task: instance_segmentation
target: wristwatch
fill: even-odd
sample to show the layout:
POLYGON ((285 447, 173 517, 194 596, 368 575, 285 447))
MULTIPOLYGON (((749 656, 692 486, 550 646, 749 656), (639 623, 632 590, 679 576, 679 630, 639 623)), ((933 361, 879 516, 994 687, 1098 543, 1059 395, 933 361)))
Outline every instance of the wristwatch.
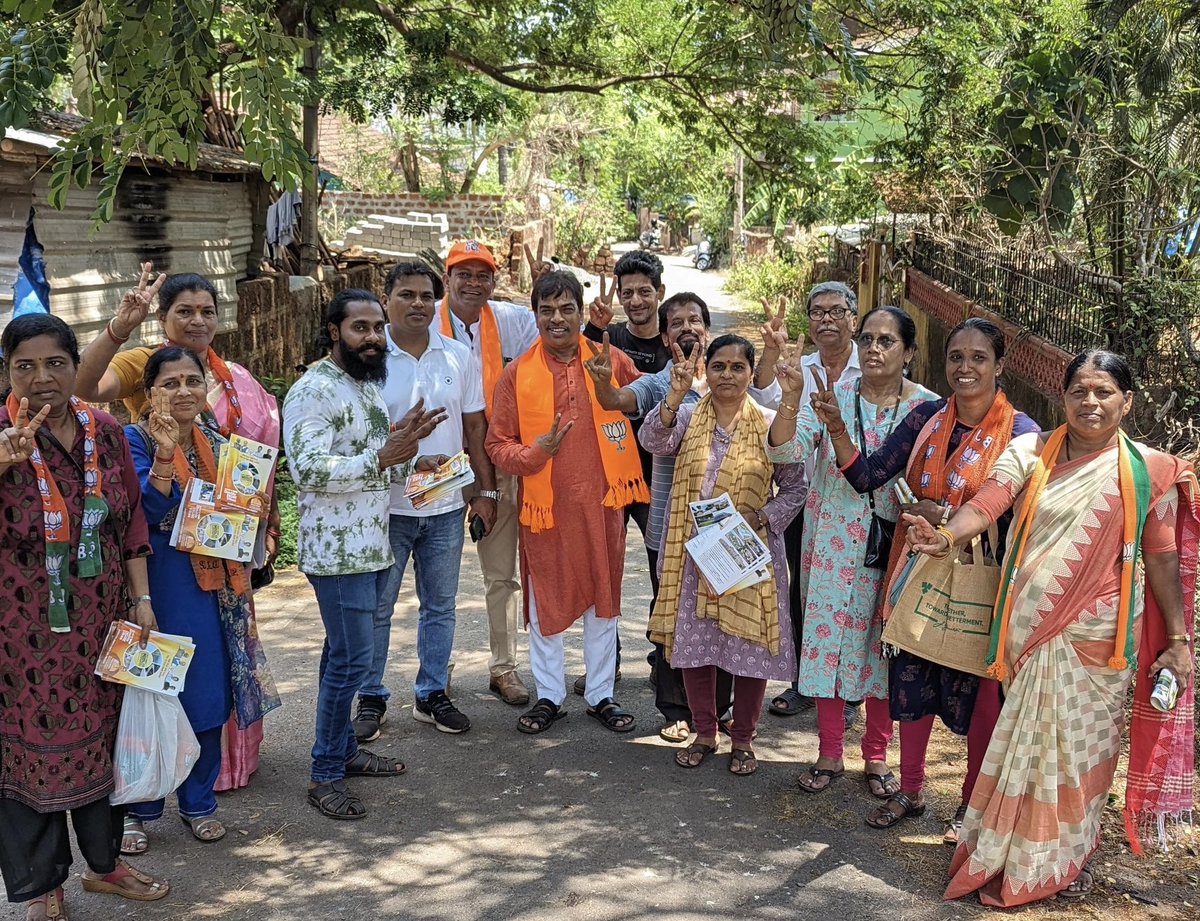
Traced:
POLYGON ((481 490, 476 493, 476 497, 480 498, 491 499, 498 502, 501 498, 501 492, 498 490, 481 490))
POLYGON ((152 603, 152 596, 148 594, 141 595, 135 596, 133 600, 135 605, 143 602, 152 603))

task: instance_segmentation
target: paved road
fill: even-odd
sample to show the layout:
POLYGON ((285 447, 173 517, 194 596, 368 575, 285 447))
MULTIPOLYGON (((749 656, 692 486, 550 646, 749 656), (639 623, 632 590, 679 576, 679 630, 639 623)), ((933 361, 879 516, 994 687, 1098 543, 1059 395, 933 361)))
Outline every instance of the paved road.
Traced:
MULTIPOLYGON (((765 715, 757 748, 763 766, 751 779, 729 775, 723 755, 688 773, 672 765, 672 748, 661 741, 644 659, 649 582, 637 530, 629 540, 621 631, 626 659, 617 697, 638 717, 638 731, 618 736, 585 716, 582 698, 571 697, 569 718, 536 738, 516 732, 517 712, 487 692, 486 622, 477 563, 469 542, 463 565, 452 694, 474 724, 462 737, 441 734, 411 719, 415 602, 407 587, 397 611, 389 678, 395 697, 378 751, 406 759, 410 771, 403 778, 356 782, 371 814, 361 822, 341 823, 321 818, 304 800, 322 628, 306 580, 296 572, 285 572, 260 599, 262 632, 285 705, 268 718, 261 771, 249 789, 221 796, 220 816, 230 829, 225 841, 205 846, 191 838, 170 807, 167 818, 150 826, 153 851, 138 863, 171 879, 175 890, 164 902, 143 905, 82 893, 76 880, 67 885, 72 919, 254 919, 260 921, 371 919, 662 921, 739 917, 857 921, 974 917, 975 906, 945 906, 938 900, 949 852, 940 846, 940 816, 956 804, 946 797, 922 820, 883 836, 864 828, 861 817, 872 803, 857 777, 849 773, 827 794, 812 798, 797 791, 795 778, 817 749, 811 716, 784 721, 765 715)), ((695 290, 711 302, 722 324, 731 316, 717 273, 696 273, 685 259, 668 259, 667 290, 695 290)), ((932 776, 948 792, 962 773, 961 748, 931 768, 932 776)), ((568 662, 573 675, 582 669, 578 630, 568 634, 568 662)), ((16 907, 4 907, 0 919, 24 917, 16 907)), ((859 738, 848 738, 847 765, 859 738)))

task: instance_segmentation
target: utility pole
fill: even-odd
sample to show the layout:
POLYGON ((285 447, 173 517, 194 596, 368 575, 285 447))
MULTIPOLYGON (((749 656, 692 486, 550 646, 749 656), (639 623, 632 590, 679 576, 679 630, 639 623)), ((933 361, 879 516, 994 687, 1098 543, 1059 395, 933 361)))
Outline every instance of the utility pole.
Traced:
POLYGON ((302 275, 316 277, 321 261, 321 251, 319 243, 318 210, 319 182, 319 144, 318 137, 319 103, 316 86, 320 55, 319 36, 312 20, 313 11, 309 8, 305 11, 304 32, 311 44, 304 50, 302 73, 308 83, 309 97, 302 109, 303 144, 308 156, 308 167, 303 175, 300 217, 301 221, 300 270, 302 275))
POLYGON ((744 209, 744 157, 742 152, 739 148, 735 154, 735 207, 733 223, 733 244, 730 249, 731 253, 737 254, 737 244, 743 233, 744 209))

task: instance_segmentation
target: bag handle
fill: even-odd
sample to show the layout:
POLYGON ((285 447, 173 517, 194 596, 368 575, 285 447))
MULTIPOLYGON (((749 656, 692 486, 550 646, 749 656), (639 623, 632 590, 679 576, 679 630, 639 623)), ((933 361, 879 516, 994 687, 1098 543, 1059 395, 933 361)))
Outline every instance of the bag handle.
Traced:
POLYGON ((983 532, 987 534, 995 566, 1001 562, 996 556, 999 537, 997 524, 993 521, 987 529, 974 537, 970 543, 973 564, 979 566, 987 565, 982 543, 983 532))

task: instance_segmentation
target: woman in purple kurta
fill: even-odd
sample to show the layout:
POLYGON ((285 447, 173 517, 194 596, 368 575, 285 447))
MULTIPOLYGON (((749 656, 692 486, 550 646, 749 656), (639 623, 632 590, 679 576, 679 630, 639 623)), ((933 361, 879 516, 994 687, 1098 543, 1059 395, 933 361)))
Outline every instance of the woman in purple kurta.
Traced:
POLYGON ((29 903, 28 918, 62 918, 62 890, 71 862, 67 812, 89 870, 83 877, 84 888, 146 901, 166 895, 168 887, 118 861, 123 809, 108 804, 114 785, 112 756, 122 695, 120 686, 102 681, 92 673, 110 624, 121 618, 152 626, 145 561, 150 549, 139 484, 122 429, 115 419, 72 397, 79 355, 73 333, 59 318, 32 314, 10 322, 1 338, 11 395, 0 409, 0 597, 0 800, 0 866, 10 901, 29 903), (48 542, 48 528, 58 527, 54 502, 60 496, 68 522, 59 541, 48 542), (48 548, 59 547, 68 542, 60 576, 47 566, 48 548), (89 529, 99 499, 107 507, 103 518, 89 529))
POLYGON ((741 337, 723 336, 711 343, 705 360, 710 394, 697 404, 682 404, 682 387, 691 385, 691 362, 676 360, 681 382, 679 394, 674 388, 645 421, 638 437, 645 448, 657 456, 679 456, 661 544, 660 566, 666 579, 668 566, 681 567, 677 603, 660 594, 668 610, 656 608, 651 631, 657 621, 673 631, 668 641, 670 665, 683 670, 697 741, 677 755, 681 767, 697 767, 716 746, 715 681, 717 669, 734 675, 734 717, 731 733, 733 752, 730 770, 738 774, 752 774, 756 768, 751 745, 768 680, 787 681, 796 669, 791 628, 783 534, 802 504, 803 470, 796 464, 771 465, 766 459, 766 432, 775 414, 750 400, 746 393, 754 363, 752 345, 741 337), (728 492, 741 513, 766 541, 772 560, 773 592, 748 599, 751 606, 766 597, 762 618, 772 622, 767 643, 744 632, 730 632, 725 618, 698 614, 701 578, 688 554, 669 553, 670 534, 682 527, 686 539, 695 534, 687 507, 676 501, 675 490, 687 488, 686 502, 710 499, 728 492), (749 430, 755 431, 763 426, 763 437, 752 446, 742 445, 752 455, 755 468, 767 470, 772 486, 765 486, 761 504, 733 498, 739 486, 733 481, 728 489, 718 488, 722 467, 749 430), (687 443, 693 421, 712 411, 711 436, 687 443), (689 479, 688 469, 698 469, 681 451, 704 457, 702 476, 689 479))

